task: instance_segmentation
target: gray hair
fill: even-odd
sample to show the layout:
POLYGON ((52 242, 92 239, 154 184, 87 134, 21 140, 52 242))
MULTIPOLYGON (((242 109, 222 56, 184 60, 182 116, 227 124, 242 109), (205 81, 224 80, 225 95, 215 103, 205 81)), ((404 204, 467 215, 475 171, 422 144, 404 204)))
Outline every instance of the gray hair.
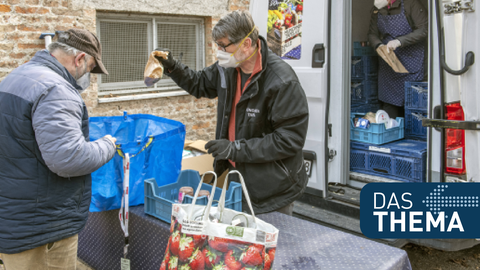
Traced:
MULTIPOLYGON (((61 50, 68 55, 76 56, 80 53, 84 53, 87 55, 86 60, 87 60, 92 57, 88 54, 64 43, 56 41, 49 44, 47 48, 50 53, 52 53, 56 50, 59 49, 61 50)), ((66 32, 62 32, 58 34, 58 37, 63 39, 67 39, 71 36, 66 32)))
POLYGON ((78 55, 76 54, 83 52, 79 50, 66 44, 58 42, 53 42, 49 44, 47 48, 50 53, 52 53, 58 49, 62 50, 62 51, 68 55, 78 55))
POLYGON ((237 43, 246 37, 252 30, 255 27, 253 31, 249 36, 252 41, 252 46, 256 46, 257 41, 259 36, 259 32, 257 28, 254 23, 253 19, 251 15, 248 11, 234 11, 221 18, 218 22, 213 29, 212 33, 212 37, 214 41, 216 41, 222 38, 227 37, 230 42, 237 43))

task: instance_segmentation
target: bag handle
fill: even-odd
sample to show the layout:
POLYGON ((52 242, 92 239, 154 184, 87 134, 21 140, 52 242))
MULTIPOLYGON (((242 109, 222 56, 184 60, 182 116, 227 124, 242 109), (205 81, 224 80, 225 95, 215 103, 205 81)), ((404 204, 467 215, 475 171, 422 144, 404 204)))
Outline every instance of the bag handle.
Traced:
POLYGON ((428 91, 428 90, 423 88, 419 86, 412 86, 410 87, 416 91, 416 92, 420 94, 425 93, 429 92, 428 91))
POLYGON ((421 120, 425 118, 423 115, 415 113, 411 113, 411 115, 415 117, 418 121, 423 121, 421 120))
POLYGON ((210 212, 211 205, 212 205, 216 187, 217 183, 217 176, 215 172, 211 171, 206 171, 202 176, 198 186, 194 195, 190 209, 188 215, 188 219, 192 221, 192 218, 194 207, 203 183, 204 182, 204 178, 206 174, 213 174, 214 176, 214 182, 212 186, 212 189, 211 194, 209 198, 207 206, 204 212, 204 219, 209 216, 210 212))
POLYGON ((352 61, 352 65, 356 65, 362 61, 362 59, 359 59, 352 61))
MULTIPOLYGON (((133 154, 131 154, 130 158, 133 158, 142 152, 151 145, 152 141, 154 140, 153 136, 149 136, 147 140, 147 138, 144 139, 144 145, 137 153, 133 154)), ((116 144, 116 149, 118 154, 123 158, 124 158, 124 153, 122 149, 122 145, 120 144, 116 144)))
POLYGON ((256 225, 255 215, 252 207, 247 188, 246 187, 243 177, 238 170, 233 170, 228 173, 225 179, 221 195, 219 200, 218 207, 220 214, 220 220, 222 220, 223 212, 225 208, 225 200, 229 175, 234 173, 238 174, 240 182, 242 186, 242 189, 250 210, 251 211, 251 215, 253 219, 254 224, 256 225))

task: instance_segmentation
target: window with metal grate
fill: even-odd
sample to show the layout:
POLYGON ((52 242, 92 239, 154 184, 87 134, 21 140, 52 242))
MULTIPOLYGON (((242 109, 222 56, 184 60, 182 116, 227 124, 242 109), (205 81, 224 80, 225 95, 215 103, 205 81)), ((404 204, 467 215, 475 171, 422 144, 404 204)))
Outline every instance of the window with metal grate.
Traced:
POLYGON ((174 58, 178 59, 182 55, 181 62, 194 69, 203 69, 205 60, 204 35, 204 24, 202 19, 185 17, 156 17, 139 15, 134 17, 126 15, 114 14, 99 14, 97 21, 97 33, 102 45, 102 60, 110 75, 101 75, 98 80, 99 90, 98 97, 120 96, 149 93, 157 93, 182 90, 167 76, 151 87, 145 87, 143 73, 150 53, 156 48, 166 48, 170 49, 174 58))

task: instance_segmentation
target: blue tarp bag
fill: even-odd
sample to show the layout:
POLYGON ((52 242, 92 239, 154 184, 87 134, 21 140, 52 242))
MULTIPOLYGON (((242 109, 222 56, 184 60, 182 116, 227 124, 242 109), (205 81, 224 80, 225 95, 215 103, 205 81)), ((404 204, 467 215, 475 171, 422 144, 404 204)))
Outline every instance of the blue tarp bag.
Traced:
POLYGON ((144 179, 154 178, 159 186, 174 183, 177 179, 181 169, 182 154, 185 138, 185 126, 181 122, 146 114, 127 115, 125 111, 124 116, 98 117, 91 117, 89 121, 90 140, 93 141, 110 134, 117 139, 117 152, 111 160, 92 174, 92 195, 90 207, 91 212, 105 211, 120 208, 123 191, 123 160, 124 154, 128 153, 130 157, 130 179, 129 202, 130 206, 144 204, 144 179))

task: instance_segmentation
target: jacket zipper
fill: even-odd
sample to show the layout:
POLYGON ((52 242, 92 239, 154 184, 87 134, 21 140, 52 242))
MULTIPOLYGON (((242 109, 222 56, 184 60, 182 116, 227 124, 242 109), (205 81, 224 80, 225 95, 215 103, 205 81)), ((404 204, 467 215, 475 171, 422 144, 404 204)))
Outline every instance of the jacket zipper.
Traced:
POLYGON ((225 97, 224 108, 222 117, 221 128, 219 138, 220 140, 223 134, 223 130, 224 122, 227 117, 226 112, 226 105, 228 98, 228 86, 226 80, 225 71, 219 66, 216 67, 219 69, 219 73, 221 73, 221 75, 225 81, 225 88, 226 92, 225 97))
POLYGON ((225 101, 224 104, 224 109, 223 111, 224 115, 222 117, 221 129, 219 138, 220 140, 223 135, 223 131, 224 121, 227 117, 226 110, 226 105, 228 98, 227 100, 228 91, 226 87, 225 101))
POLYGON ((275 164, 279 167, 280 167, 280 169, 284 172, 286 176, 290 178, 290 174, 288 172, 285 168, 286 167, 282 166, 283 164, 284 163, 280 161, 282 164, 281 166, 277 161, 274 161, 275 164))
POLYGON ((298 175, 303 168, 304 170, 304 163, 302 162, 300 167, 297 171, 297 173, 298 175))
MULTIPOLYGON (((288 171, 283 167, 275 160, 274 159, 274 163, 279 167, 280 167, 281 170, 285 173, 288 178, 289 176, 288 171)), ((264 133, 262 133, 262 137, 263 135, 262 139, 264 137, 267 135, 264 133)), ((283 162, 282 163, 283 165, 283 162)))
MULTIPOLYGON (((225 108, 227 101, 227 95, 225 95, 224 111, 224 115, 222 119, 221 129, 220 136, 222 136, 224 120, 227 117, 225 108)), ((259 74, 256 78, 255 76, 255 80, 254 82, 257 88, 257 92, 258 90, 258 77, 260 76, 259 74)), ((252 81, 245 89, 244 93, 246 92, 248 88, 252 85, 252 81)), ((245 101, 240 98, 239 102, 238 103, 245 101)), ((250 98, 254 95, 250 95, 249 98, 250 98)), ((234 119, 236 125, 236 118, 235 120, 234 119)), ((235 133, 236 133, 236 127, 235 129, 235 133)), ((260 74, 262 72, 258 73, 260 74)), ((234 135, 236 135, 237 138, 237 134, 234 135)), ((227 93, 228 95, 228 92, 227 93)))

